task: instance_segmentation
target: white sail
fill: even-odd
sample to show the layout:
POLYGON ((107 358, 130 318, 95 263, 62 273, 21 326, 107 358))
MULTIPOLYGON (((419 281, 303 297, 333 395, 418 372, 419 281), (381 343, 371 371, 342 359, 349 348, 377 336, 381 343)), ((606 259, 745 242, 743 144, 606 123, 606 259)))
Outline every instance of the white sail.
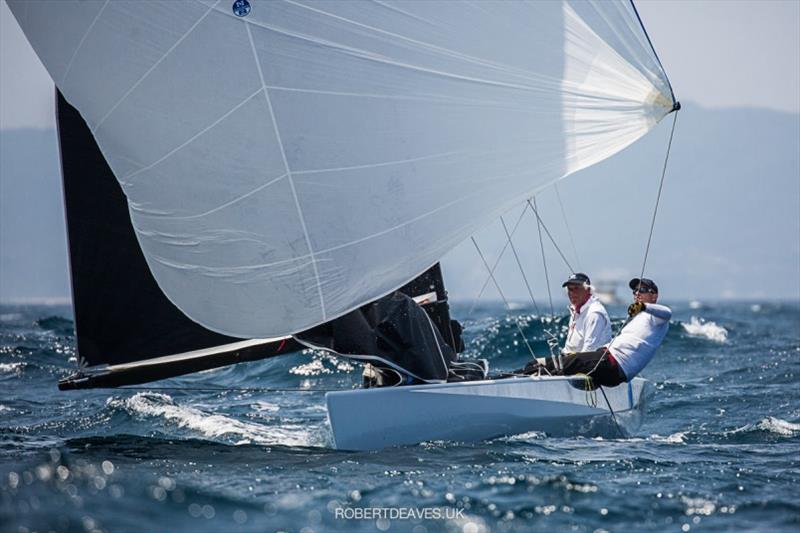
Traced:
POLYGON ((188 316, 208 329, 238 337, 271 337, 293 333, 334 318, 395 289, 440 259, 446 252, 509 207, 556 180, 614 154, 640 137, 672 109, 674 95, 630 2, 451 2, 207 0, 153 2, 53 0, 32 2, 8 0, 12 11, 61 92, 83 115, 128 199, 131 219, 146 260, 163 293, 188 316))

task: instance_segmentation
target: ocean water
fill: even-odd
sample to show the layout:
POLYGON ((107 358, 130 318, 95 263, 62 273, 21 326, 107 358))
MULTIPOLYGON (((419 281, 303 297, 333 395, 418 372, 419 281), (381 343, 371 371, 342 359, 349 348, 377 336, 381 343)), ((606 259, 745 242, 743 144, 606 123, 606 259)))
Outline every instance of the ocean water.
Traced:
MULTIPOLYGON (((354 387, 360 382, 360 365, 317 353, 299 353, 151 384, 144 388, 59 392, 55 382, 75 369, 75 341, 69 307, 0 306, 0 531, 194 531, 255 532, 392 531, 476 533, 494 531, 798 531, 800 519, 800 303, 726 303, 672 302, 674 313, 669 335, 643 375, 655 383, 642 428, 631 438, 552 438, 542 434, 527 434, 477 443, 434 442, 375 452, 348 452, 332 449, 321 389, 354 387), (258 388, 309 388, 311 392, 264 392, 258 388)), ((500 305, 486 304, 468 317, 468 306, 454 306, 454 315, 465 322, 466 358, 487 357, 495 371, 517 368, 529 358, 514 323, 518 317, 535 350, 545 353, 544 327, 564 333, 566 315, 550 321, 521 306, 510 315, 500 305)), ((624 308, 610 308, 619 325, 624 308)))

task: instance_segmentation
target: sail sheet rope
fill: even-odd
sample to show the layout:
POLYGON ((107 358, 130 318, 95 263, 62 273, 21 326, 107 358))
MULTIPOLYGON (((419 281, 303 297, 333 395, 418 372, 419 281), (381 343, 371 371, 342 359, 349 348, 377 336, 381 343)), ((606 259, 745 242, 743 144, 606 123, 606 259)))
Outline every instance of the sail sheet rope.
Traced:
POLYGON ((679 108, 679 106, 674 112, 673 122, 663 166, 656 201, 653 212, 648 239, 642 265, 641 272, 639 278, 641 279, 644 275, 649 252, 651 245, 655 222, 660 203, 666 172, 675 130, 679 108))

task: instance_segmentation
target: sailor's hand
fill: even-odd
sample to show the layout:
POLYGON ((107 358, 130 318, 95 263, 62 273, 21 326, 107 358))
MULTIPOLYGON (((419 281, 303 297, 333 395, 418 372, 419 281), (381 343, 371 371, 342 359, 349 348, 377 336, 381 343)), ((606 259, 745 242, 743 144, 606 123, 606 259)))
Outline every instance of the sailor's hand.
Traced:
POLYGON ((638 301, 628 306, 628 313, 629 317, 633 317, 645 309, 645 302, 638 301))

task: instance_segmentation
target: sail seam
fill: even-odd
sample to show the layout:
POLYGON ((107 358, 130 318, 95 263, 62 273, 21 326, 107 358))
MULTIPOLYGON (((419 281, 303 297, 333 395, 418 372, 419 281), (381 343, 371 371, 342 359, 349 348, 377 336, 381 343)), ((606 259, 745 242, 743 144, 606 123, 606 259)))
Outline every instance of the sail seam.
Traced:
POLYGON ((327 321, 327 315, 325 307, 325 302, 315 255, 295 186, 291 170, 289 166, 277 121, 271 102, 261 66, 259 55, 254 42, 249 24, 245 22, 244 24, 250 44, 272 123, 288 180, 301 226, 305 239, 315 277, 323 321, 327 321))
MULTIPOLYGON (((408 63, 395 61, 388 57, 380 55, 361 49, 289 30, 254 20, 244 20, 246 24, 256 26, 283 35, 328 47, 349 55, 366 60, 457 80, 513 89, 535 92, 540 92, 549 86, 554 86, 558 84, 553 77, 537 75, 531 72, 525 71, 516 72, 511 68, 501 65, 497 66, 490 62, 486 63, 478 62, 483 60, 472 59, 468 56, 462 57, 455 52, 411 39, 362 24, 306 6, 286 1, 294 5, 381 33, 385 33, 413 43, 426 49, 435 51, 446 57, 454 57, 468 63, 472 63, 519 78, 532 83, 532 85, 499 81, 492 79, 469 76, 447 71, 438 70, 408 63)), ((234 16, 218 8, 216 10, 229 16, 234 16)))
MULTIPOLYGON (((471 193, 436 207, 404 222, 391 227, 342 244, 323 249, 313 254, 308 254, 270 263, 265 263, 235 267, 228 267, 232 270, 239 269, 248 270, 267 267, 271 267, 294 262, 304 259, 311 259, 315 261, 314 256, 328 253, 352 246, 403 228, 439 212, 450 208, 469 199, 486 193, 486 189, 492 190, 492 186, 487 184, 486 188, 477 189, 471 193)), ((528 175, 532 173, 527 172, 515 173, 499 176, 494 176, 487 178, 486 182, 492 182, 496 179, 528 175)))
POLYGON ((435 52, 442 56, 456 59, 464 62, 515 76, 525 78, 531 81, 538 81, 537 77, 530 71, 478 57, 473 56, 423 41, 418 40, 401 34, 365 24, 349 18, 296 2, 292 0, 283 0, 289 4, 322 15, 383 35, 407 42, 424 50, 435 52))
POLYGON ((175 49, 181 44, 214 9, 220 0, 217 0, 170 48, 165 52, 163 56, 150 67, 126 92, 98 122, 91 130, 94 135, 97 131, 108 118, 133 92, 175 49))
MULTIPOLYGON (((303 88, 270 85, 266 88, 273 91, 293 92, 318 95, 361 98, 366 99, 390 100, 402 102, 428 103, 443 105, 483 107, 487 108, 492 107, 503 108, 529 114, 540 114, 540 112, 521 105, 510 105, 507 100, 498 100, 476 99, 460 97, 454 97, 450 95, 410 96, 395 94, 364 93, 303 88)), ((626 104, 629 100, 616 99, 622 104, 626 104)))
POLYGON ((121 181, 126 181, 154 167, 179 151, 216 126, 255 97, 264 89, 262 87, 246 97, 238 104, 225 113, 208 126, 204 128, 187 140, 152 163, 129 174, 123 177, 121 181))
POLYGON ((82 47, 85 41, 108 4, 110 0, 106 0, 102 7, 99 10, 97 14, 87 29, 71 57, 61 81, 61 86, 63 87, 71 70, 73 63, 82 47))
POLYGON ((438 159, 463 154, 463 151, 451 151, 442 153, 423 156, 412 158, 359 165, 306 170, 293 172, 294 175, 304 175, 321 173, 368 169, 389 166, 400 165, 409 163, 413 163, 438 159))
POLYGON ((187 220, 199 218, 212 214, 237 203, 253 195, 286 177, 285 173, 280 176, 269 181, 233 199, 205 212, 193 215, 181 216, 171 216, 170 220, 187 220))

